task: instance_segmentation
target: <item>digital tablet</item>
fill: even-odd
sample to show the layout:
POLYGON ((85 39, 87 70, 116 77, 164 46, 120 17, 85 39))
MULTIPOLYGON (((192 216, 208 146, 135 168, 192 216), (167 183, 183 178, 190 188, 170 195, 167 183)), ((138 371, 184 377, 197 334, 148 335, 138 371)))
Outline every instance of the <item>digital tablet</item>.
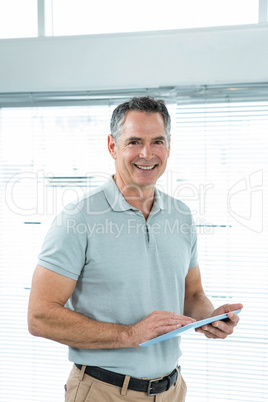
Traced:
MULTIPOLYGON (((223 320, 229 317, 227 313, 224 314, 207 318, 184 326, 178 329, 169 332, 165 334, 152 339, 139 345, 140 347, 144 347, 157 343, 168 340, 169 339, 180 336, 190 331, 216 321, 223 320)), ((231 312, 237 314, 241 312, 241 309, 237 310, 231 312)))

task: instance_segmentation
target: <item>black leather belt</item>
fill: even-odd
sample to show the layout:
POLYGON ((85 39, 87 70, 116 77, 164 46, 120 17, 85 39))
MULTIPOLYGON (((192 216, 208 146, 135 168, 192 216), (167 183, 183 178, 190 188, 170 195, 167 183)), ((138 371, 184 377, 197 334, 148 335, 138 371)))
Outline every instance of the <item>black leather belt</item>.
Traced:
MULTIPOLYGON (((167 391, 175 383, 178 374, 177 369, 174 369, 169 375, 149 380, 144 380, 132 377, 130 377, 128 388, 135 391, 145 392, 149 395, 155 395, 167 391)), ((109 371, 98 367, 90 366, 86 366, 85 372, 86 374, 99 380, 119 387, 123 386, 125 375, 109 371)), ((82 365, 76 364, 74 365, 81 371, 82 365)))

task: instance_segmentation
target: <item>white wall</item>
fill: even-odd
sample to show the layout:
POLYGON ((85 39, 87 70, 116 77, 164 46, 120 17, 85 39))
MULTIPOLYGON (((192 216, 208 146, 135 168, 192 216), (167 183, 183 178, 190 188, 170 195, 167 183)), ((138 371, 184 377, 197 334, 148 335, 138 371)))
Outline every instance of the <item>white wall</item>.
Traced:
POLYGON ((149 33, 102 35, 67 37, 47 37, 41 38, 0 40, 0 92, 20 92, 116 89, 181 85, 217 84, 232 83, 268 82, 268 25, 237 27, 212 28, 149 33))

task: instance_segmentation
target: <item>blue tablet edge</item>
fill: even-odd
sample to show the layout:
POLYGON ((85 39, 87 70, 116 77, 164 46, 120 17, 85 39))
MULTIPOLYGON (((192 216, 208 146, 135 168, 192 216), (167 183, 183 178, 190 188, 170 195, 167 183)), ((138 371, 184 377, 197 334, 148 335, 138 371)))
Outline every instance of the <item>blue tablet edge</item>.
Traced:
MULTIPOLYGON (((180 328, 167 333, 152 339, 139 345, 141 347, 145 347, 176 337, 180 336, 180 335, 189 330, 192 329, 200 328, 201 326, 209 324, 216 321, 221 320, 228 318, 228 313, 227 313, 212 317, 189 324, 180 328)), ((232 312, 238 315, 241 311, 241 309, 233 311, 232 312)))

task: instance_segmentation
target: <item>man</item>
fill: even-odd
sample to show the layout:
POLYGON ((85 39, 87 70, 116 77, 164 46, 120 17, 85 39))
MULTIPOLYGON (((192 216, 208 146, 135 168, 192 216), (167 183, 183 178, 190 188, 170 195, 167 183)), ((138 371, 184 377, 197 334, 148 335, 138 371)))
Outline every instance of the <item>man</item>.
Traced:
POLYGON ((198 330, 210 338, 226 338, 238 323, 238 316, 231 312, 243 306, 239 304, 225 305, 215 310, 203 291, 197 257, 196 235, 195 228, 189 208, 183 203, 157 190, 154 185, 165 170, 170 151, 170 117, 163 101, 147 97, 133 99, 116 107, 111 120, 111 134, 108 138, 108 149, 115 162, 115 176, 89 196, 74 204, 69 205, 54 222, 46 237, 33 278, 29 307, 29 330, 34 335, 51 339, 69 346, 69 357, 74 364, 66 386, 66 402, 95 401, 185 401, 186 386, 177 366, 180 355, 180 337, 143 348, 139 347, 141 343, 203 318, 228 312, 228 322, 219 321, 198 330), (176 222, 178 230, 171 230, 176 222))

